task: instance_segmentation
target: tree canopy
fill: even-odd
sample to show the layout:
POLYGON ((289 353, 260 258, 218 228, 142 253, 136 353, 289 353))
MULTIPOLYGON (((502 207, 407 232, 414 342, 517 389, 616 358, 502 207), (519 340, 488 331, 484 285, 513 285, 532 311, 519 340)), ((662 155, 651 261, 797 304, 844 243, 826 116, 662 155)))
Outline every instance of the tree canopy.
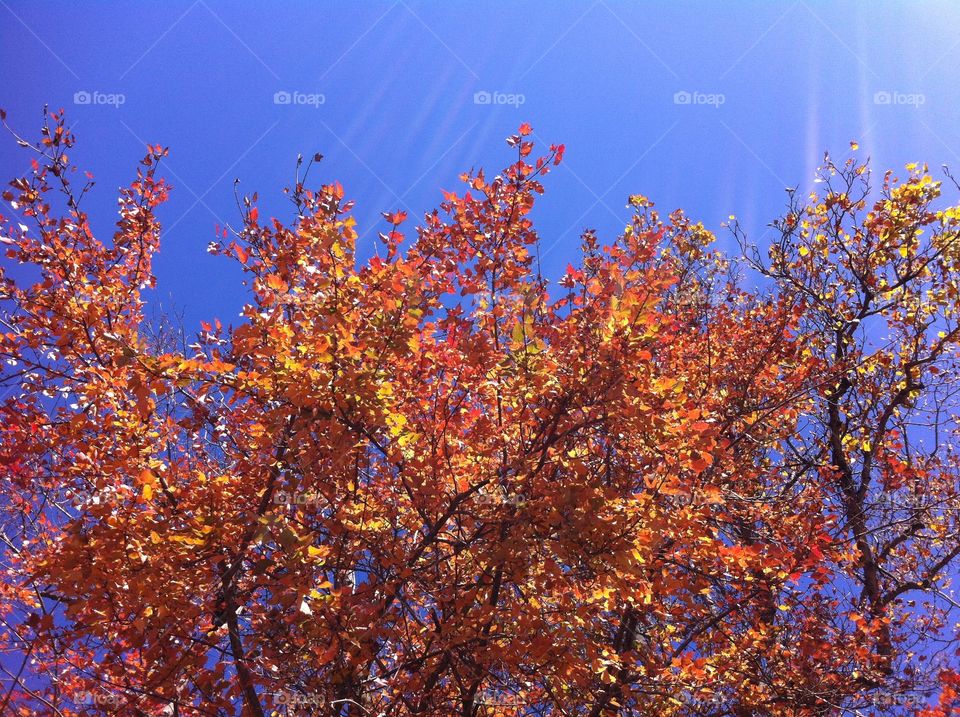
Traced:
POLYGON ((0 348, 5 396, 0 407, 0 570, 0 714, 500 716, 952 714, 959 704, 957 604, 950 587, 960 553, 960 470, 956 449, 960 208, 940 198, 959 187, 914 165, 873 185, 866 162, 825 160, 817 195, 790 191, 769 247, 754 247, 735 219, 729 226, 743 250, 737 256, 717 250, 712 233, 679 210, 662 217, 648 198, 635 194, 624 231, 607 242, 586 230, 580 255, 556 283, 542 276, 532 211, 548 171, 563 160, 562 144, 536 156, 528 124, 508 139, 514 161, 494 176, 473 172, 413 229, 405 212, 387 212, 376 252, 358 259, 353 204, 336 181, 311 190, 303 176, 287 191, 298 216, 290 223, 259 216, 256 196, 242 198, 239 229, 222 229, 210 250, 242 265, 249 297, 240 322, 228 327, 212 317, 195 337, 148 319, 145 296, 159 242, 165 148, 152 146, 119 199, 119 220, 109 241, 94 238, 83 202, 93 179, 78 179, 68 155, 75 139, 53 113, 35 144, 21 139, 33 168, 9 184, 2 242, 9 262, 0 276, 0 348))

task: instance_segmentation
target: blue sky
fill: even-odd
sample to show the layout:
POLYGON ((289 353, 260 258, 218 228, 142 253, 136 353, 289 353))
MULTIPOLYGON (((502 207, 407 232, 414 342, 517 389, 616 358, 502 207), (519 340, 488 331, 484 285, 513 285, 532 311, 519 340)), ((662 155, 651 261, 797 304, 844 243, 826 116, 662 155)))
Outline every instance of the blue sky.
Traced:
MULTIPOLYGON (((156 266, 159 296, 184 309, 188 329, 213 316, 232 321, 244 299, 239 272, 229 261, 206 254, 215 223, 237 222, 232 184, 239 177, 243 192, 259 191, 264 213, 290 219, 291 208, 279 191, 292 180, 297 152, 326 155, 315 180, 339 180, 356 203, 362 241, 369 251, 381 226, 380 211, 407 208, 414 218, 438 204, 441 188, 458 189, 458 173, 472 167, 499 168, 513 157, 502 140, 526 120, 544 142, 566 143, 566 162, 551 175, 537 213, 547 274, 557 277, 578 252, 578 233, 589 226, 609 238, 627 222, 626 196, 648 194, 664 212, 681 207, 726 238, 719 225, 734 213, 758 240, 783 203, 785 185, 809 186, 824 149, 843 157, 854 138, 879 170, 913 161, 960 166, 960 89, 953 71, 960 57, 960 8, 952 3, 720 2, 628 3, 614 0, 544 3, 308 2, 278 6, 210 0, 155 3, 29 3, 0 0, 0 104, 17 130, 35 137, 44 104, 64 109, 80 140, 73 158, 99 180, 86 205, 103 236, 115 220, 117 186, 129 182, 146 141, 171 147, 166 173, 176 190, 160 214, 166 228, 156 266)), ((7 179, 23 171, 29 157, 9 137, 0 139, 0 175, 7 179)))

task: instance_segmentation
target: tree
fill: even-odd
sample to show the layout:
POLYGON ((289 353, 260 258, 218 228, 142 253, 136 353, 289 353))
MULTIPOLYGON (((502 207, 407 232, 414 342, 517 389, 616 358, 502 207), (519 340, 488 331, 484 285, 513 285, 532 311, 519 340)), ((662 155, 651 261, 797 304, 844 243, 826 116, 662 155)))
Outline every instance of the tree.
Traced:
POLYGON ((256 196, 241 198, 242 228, 221 232, 210 248, 242 265, 251 294, 239 326, 208 323, 190 344, 150 328, 142 291, 154 285, 150 260, 159 247, 157 209, 169 191, 158 169, 167 150, 151 146, 121 204, 112 242, 93 237, 68 155, 74 139, 54 113, 34 145, 32 169, 3 195, 19 216, 4 222, 8 258, 33 270, 2 278, 4 386, 0 440, 3 488, 2 714, 226 715, 824 715, 860 712, 948 714, 956 697, 954 602, 948 587, 960 552, 960 483, 954 450, 960 207, 936 208, 942 185, 914 166, 903 182, 888 175, 873 199, 866 164, 824 165, 825 195, 801 200, 793 191, 767 258, 743 240, 746 266, 713 249, 711 233, 678 211, 662 219, 648 198, 633 195, 631 223, 607 246, 585 231, 581 259, 552 287, 540 273, 532 208, 548 171, 562 160, 562 144, 535 160, 527 124, 507 140, 518 156, 499 175, 465 174, 466 193, 450 193, 408 238, 405 212, 387 213, 381 248, 368 260, 357 259, 355 220, 339 183, 308 189, 305 174, 288 193, 298 213, 292 225, 259 218, 256 196), (744 276, 751 265, 764 278, 752 289, 744 276))

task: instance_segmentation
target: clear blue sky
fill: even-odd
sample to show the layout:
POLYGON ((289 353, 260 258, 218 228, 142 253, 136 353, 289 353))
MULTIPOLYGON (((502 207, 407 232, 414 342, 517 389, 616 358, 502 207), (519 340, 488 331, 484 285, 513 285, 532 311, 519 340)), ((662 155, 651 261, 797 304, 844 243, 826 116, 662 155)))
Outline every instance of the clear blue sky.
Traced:
MULTIPOLYGON (((624 226, 628 194, 646 193, 665 211, 681 207, 716 231, 731 212, 758 238, 782 205, 785 185, 808 187, 825 148, 842 157, 855 137, 880 169, 917 161, 960 166, 960 88, 954 69, 960 59, 960 7, 952 3, 701 2, 642 4, 609 0, 545 3, 306 2, 275 7, 211 0, 153 3, 29 3, 0 0, 0 103, 14 127, 35 137, 44 104, 65 108, 80 141, 74 158, 98 177, 96 192, 84 201, 102 235, 109 232, 115 219, 115 187, 130 180, 145 141, 172 148, 166 171, 176 191, 161 213, 166 229, 156 267, 161 298, 172 295, 192 330, 203 317, 233 320, 243 299, 238 272, 229 261, 206 254, 215 224, 238 219, 231 184, 239 176, 244 192, 260 191, 263 214, 291 215, 280 189, 291 181, 297 153, 326 155, 315 180, 339 179, 357 204, 362 240, 371 248, 381 211, 407 207, 414 218, 437 204, 440 188, 457 188, 457 174, 475 165, 498 169, 513 156, 502 140, 525 120, 544 141, 566 143, 566 162, 551 175, 537 214, 544 242, 546 271, 554 277, 576 255, 579 231, 590 226, 607 238, 624 226), (288 105, 274 102, 277 93, 291 93, 288 105)), ((5 180, 24 170, 28 155, 5 136, 0 139, 0 174, 5 180)))

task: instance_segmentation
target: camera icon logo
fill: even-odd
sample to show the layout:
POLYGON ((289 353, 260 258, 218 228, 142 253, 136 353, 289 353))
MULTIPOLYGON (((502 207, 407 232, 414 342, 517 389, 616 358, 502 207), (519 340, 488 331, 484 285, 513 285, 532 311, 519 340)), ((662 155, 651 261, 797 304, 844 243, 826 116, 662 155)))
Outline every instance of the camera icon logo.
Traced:
POLYGON ((292 100, 292 96, 290 92, 284 91, 278 91, 274 93, 273 100, 274 104, 281 105, 286 105, 291 104, 292 100))
POLYGON ((87 91, 78 91, 74 93, 73 100, 74 104, 81 105, 87 105, 91 104, 92 100, 92 94, 87 91))
POLYGON ((892 100, 892 94, 888 91, 876 91, 873 98, 874 104, 881 105, 887 105, 891 104, 892 100))
POLYGON ((492 100, 492 94, 488 91, 479 91, 474 93, 474 104, 480 105, 484 105, 491 104, 492 100))
POLYGON ((676 91, 673 96, 673 100, 674 104, 681 105, 686 105, 691 104, 692 100, 692 94, 687 91, 676 91))

